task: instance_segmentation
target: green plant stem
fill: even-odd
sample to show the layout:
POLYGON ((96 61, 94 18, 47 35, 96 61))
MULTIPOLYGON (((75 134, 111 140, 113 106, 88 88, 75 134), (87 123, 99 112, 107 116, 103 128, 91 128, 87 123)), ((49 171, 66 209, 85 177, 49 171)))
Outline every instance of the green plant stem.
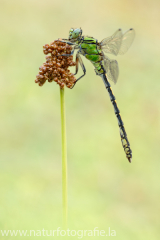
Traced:
POLYGON ((60 88, 60 92, 61 106, 61 123, 62 141, 62 194, 63 212, 63 228, 66 229, 67 229, 67 158, 66 141, 66 130, 65 113, 65 103, 64 92, 64 88, 60 88))

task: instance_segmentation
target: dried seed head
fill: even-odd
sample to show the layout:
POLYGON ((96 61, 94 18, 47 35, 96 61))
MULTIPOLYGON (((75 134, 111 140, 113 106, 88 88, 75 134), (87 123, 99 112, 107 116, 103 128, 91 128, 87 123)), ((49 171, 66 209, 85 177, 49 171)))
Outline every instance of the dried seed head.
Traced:
POLYGON ((73 66, 77 65, 76 64, 73 60, 73 56, 68 56, 70 57, 64 56, 60 56, 58 55, 65 54, 70 54, 73 47, 63 42, 58 41, 60 40, 56 40, 50 44, 45 44, 43 47, 43 51, 45 55, 46 53, 46 62, 39 68, 39 73, 36 77, 36 78, 35 82, 39 84, 39 86, 42 86, 48 79, 48 82, 56 81, 62 89, 65 85, 69 88, 73 87, 76 81, 76 79, 73 74, 72 74, 68 68, 68 67, 73 66), (47 54, 51 54, 49 55, 48 56, 47 54))

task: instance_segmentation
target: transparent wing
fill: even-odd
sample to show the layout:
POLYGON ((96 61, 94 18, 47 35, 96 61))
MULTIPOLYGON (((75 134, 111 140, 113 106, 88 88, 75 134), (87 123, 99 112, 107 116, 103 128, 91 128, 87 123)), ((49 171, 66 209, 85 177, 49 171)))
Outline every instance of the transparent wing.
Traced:
POLYGON ((135 32, 134 29, 130 29, 126 32, 125 32, 122 38, 122 40, 120 48, 118 54, 121 55, 126 53, 130 47, 133 41, 135 36, 135 32))
POLYGON ((129 48, 131 45, 133 41, 135 36, 135 32, 134 29, 130 29, 126 32, 123 34, 121 29, 118 29, 112 36, 104 39, 100 42, 101 50, 102 48, 103 52, 115 55, 122 54, 126 53, 129 48))
POLYGON ((109 81, 114 81, 112 82, 116 83, 118 79, 119 71, 118 62, 115 60, 110 60, 106 55, 104 58, 104 67, 106 71, 107 77, 109 81))
POLYGON ((101 44, 101 49, 106 53, 111 53, 109 54, 117 55, 119 51, 121 45, 123 34, 121 29, 119 29, 110 37, 106 38, 101 41, 100 46, 101 44))

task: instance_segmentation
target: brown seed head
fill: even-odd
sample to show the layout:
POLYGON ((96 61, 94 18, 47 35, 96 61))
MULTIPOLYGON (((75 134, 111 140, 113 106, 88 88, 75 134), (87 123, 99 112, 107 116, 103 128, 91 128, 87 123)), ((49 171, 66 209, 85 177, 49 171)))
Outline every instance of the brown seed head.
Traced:
POLYGON ((63 42, 58 41, 60 40, 56 40, 50 44, 45 44, 43 47, 43 51, 46 56, 46 61, 39 69, 39 73, 36 77, 36 78, 35 82, 39 84, 39 86, 42 86, 48 79, 48 82, 56 81, 62 89, 65 85, 69 88, 73 87, 76 81, 76 79, 72 73, 70 73, 69 67, 71 66, 75 66, 76 64, 73 60, 73 56, 68 56, 70 57, 64 56, 59 56, 62 54, 70 54, 73 47, 63 42))

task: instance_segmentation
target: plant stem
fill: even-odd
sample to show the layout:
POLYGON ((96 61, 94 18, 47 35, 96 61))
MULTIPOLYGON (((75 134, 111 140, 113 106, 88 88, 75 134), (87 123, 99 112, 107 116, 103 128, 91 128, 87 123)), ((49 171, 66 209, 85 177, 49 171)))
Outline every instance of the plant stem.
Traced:
POLYGON ((60 92, 61 106, 61 123, 62 141, 62 194, 63 212, 63 228, 66 229, 67 229, 67 158, 66 141, 66 130, 65 113, 65 103, 64 92, 64 88, 60 88, 60 92))

